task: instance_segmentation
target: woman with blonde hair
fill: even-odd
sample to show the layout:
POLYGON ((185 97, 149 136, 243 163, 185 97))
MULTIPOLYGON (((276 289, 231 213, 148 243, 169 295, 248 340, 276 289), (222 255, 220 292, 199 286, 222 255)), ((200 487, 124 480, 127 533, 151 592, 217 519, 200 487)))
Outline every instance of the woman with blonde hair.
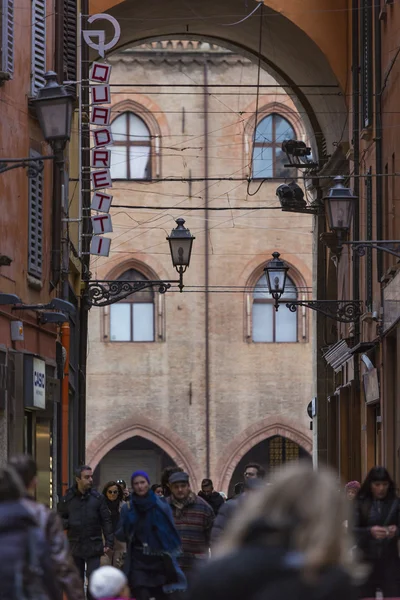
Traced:
POLYGON ((272 481, 272 485, 264 487, 248 497, 232 521, 207 567, 201 571, 192 591, 191 600, 264 600, 286 600, 318 598, 318 600, 347 600, 357 597, 349 573, 351 558, 349 537, 340 526, 347 517, 347 502, 337 491, 337 479, 327 470, 314 471, 310 465, 297 463, 281 470, 272 481))

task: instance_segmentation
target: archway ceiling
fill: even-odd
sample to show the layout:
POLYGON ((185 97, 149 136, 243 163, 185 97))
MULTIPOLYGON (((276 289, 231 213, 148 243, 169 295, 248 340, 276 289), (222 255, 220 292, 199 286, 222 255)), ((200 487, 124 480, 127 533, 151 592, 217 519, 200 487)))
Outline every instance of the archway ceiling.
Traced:
MULTIPOLYGON (((314 17, 309 5, 318 4, 311 0, 304 12, 304 4, 294 0, 286 0, 284 9, 290 14, 290 5, 300 21, 300 26, 268 6, 264 8, 263 42, 261 52, 263 64, 281 84, 288 83, 293 86, 296 104, 304 117, 307 112, 305 120, 312 142, 314 133, 321 131, 326 141, 328 154, 334 152, 334 143, 345 137, 346 106, 339 82, 345 71, 345 63, 340 59, 346 44, 346 12, 338 10, 328 13, 315 11, 316 40, 323 46, 331 42, 331 32, 336 34, 330 62, 322 50, 301 27, 307 28, 314 17), (336 85, 335 89, 318 87, 323 85, 336 85), (337 72, 336 77, 330 63, 334 64, 337 72), (316 86, 312 88, 300 87, 308 85, 316 86), (323 30, 324 23, 326 27, 326 37, 323 30)), ((237 15, 244 15, 252 10, 254 4, 250 1, 246 10, 242 0, 124 0, 91 0, 91 12, 110 12, 121 24, 121 38, 117 50, 147 39, 186 38, 200 36, 216 40, 230 48, 234 46, 243 53, 257 58, 259 45, 259 19, 256 14, 239 25, 228 27, 227 23, 238 20, 237 15)), ((327 0, 324 4, 335 4, 336 10, 343 0, 327 0)), ((278 6, 282 4, 282 0, 265 0, 267 4, 278 6)), ((315 153, 317 148, 313 142, 315 153)))

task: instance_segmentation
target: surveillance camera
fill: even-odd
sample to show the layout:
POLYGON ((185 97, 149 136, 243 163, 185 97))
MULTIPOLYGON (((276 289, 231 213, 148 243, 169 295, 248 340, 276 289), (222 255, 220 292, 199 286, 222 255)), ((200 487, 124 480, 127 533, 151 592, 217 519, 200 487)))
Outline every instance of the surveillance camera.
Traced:
POLYGON ((379 322, 380 318, 379 320, 379 315, 378 310, 377 312, 376 310, 372 312, 372 320, 376 322, 379 322))

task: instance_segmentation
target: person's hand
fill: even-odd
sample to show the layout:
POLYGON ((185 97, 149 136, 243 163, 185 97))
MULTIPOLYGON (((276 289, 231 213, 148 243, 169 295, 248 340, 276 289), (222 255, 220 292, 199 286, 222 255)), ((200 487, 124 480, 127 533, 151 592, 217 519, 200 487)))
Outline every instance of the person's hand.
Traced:
POLYGON ((387 528, 378 526, 373 526, 371 529, 371 534, 373 538, 379 540, 384 539, 388 537, 388 532, 387 528))
POLYGON ((395 536, 397 533, 397 526, 395 525, 391 525, 387 528, 388 530, 388 537, 391 538, 395 537, 395 536))

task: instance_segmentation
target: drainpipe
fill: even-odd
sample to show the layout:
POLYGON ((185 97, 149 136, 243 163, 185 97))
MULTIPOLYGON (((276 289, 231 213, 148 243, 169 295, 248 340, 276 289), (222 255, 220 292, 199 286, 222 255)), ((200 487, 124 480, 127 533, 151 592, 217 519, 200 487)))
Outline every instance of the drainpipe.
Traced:
MULTIPOLYGON (((376 166, 375 164, 376 178, 376 239, 380 240, 383 239, 383 208, 382 204, 383 196, 383 180, 381 175, 383 171, 382 146, 382 96, 381 37, 380 3, 376 2, 374 9, 374 46, 375 94, 375 146, 376 166)), ((383 255, 381 251, 377 251, 377 274, 378 282, 381 281, 383 274, 383 255)))
POLYGON ((209 328, 209 232, 209 196, 208 183, 209 171, 208 166, 209 158, 208 121, 208 72, 207 55, 204 56, 204 92, 203 94, 204 104, 204 177, 206 182, 205 191, 205 208, 204 212, 205 218, 205 315, 205 417, 206 439, 206 477, 210 477, 210 351, 209 328))
MULTIPOLYGON (((352 131, 354 155, 354 193, 358 198, 360 194, 360 184, 358 176, 360 172, 360 115, 359 98, 360 94, 359 73, 359 0, 352 0, 352 97, 353 119, 352 131)), ((354 374, 355 390, 352 394, 351 405, 349 413, 350 421, 350 431, 351 477, 358 480, 361 476, 360 452, 361 446, 361 432, 360 397, 359 393, 360 385, 360 369, 359 362, 356 358, 354 362, 354 374)), ((355 251, 353 257, 353 300, 360 300, 360 258, 355 251)), ((353 227, 353 240, 360 240, 360 235, 359 220, 360 222, 359 203, 356 203, 354 212, 353 227)), ((360 343, 360 320, 354 323, 354 344, 360 343)))
POLYGON ((61 475, 62 481, 61 485, 62 489, 62 495, 65 494, 69 486, 69 362, 70 340, 70 328, 68 322, 61 325, 61 342, 64 349, 64 376, 62 382, 61 407, 61 424, 61 475))

